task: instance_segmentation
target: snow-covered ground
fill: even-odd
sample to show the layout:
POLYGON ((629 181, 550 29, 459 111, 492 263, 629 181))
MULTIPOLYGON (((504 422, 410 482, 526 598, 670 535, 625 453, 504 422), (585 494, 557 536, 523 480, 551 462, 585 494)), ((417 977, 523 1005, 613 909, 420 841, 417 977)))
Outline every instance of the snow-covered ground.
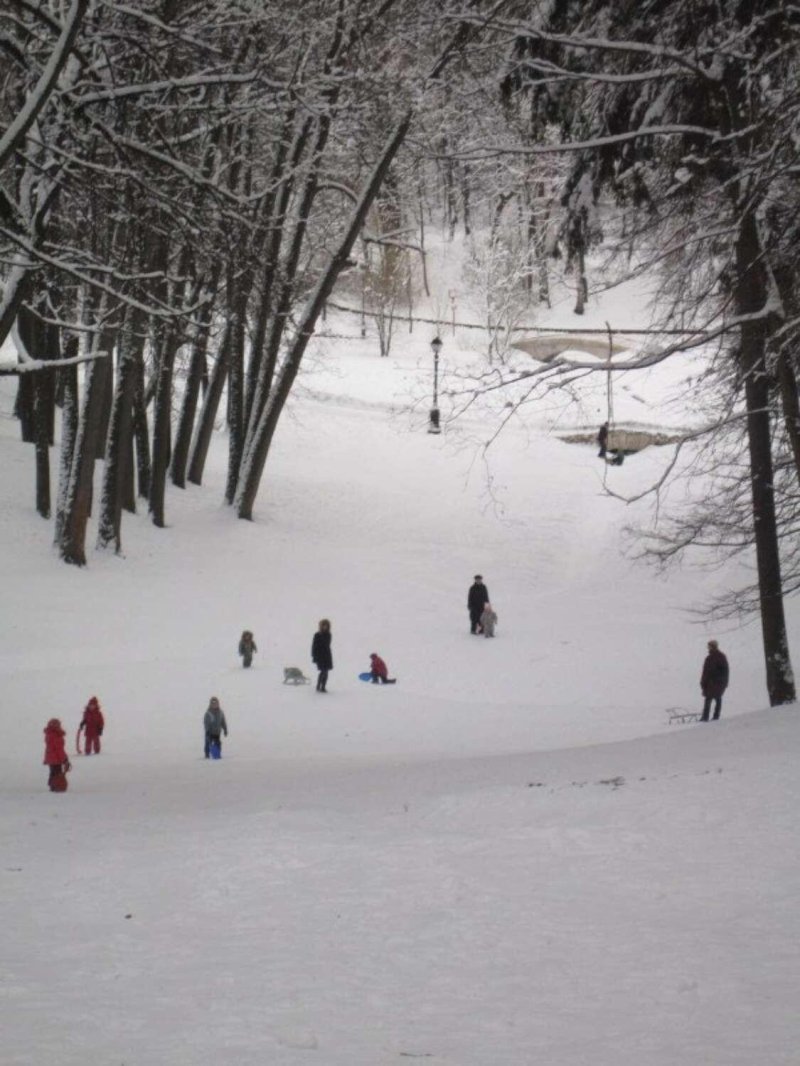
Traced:
MULTIPOLYGON (((488 409, 478 406, 439 437, 424 432, 432 374, 427 332, 399 333, 386 360, 342 318, 315 345, 266 469, 254 523, 237 522, 221 503, 226 443, 218 436, 204 488, 168 493, 168 530, 153 529, 144 514, 124 520, 124 559, 92 552, 86 570, 65 567, 51 551, 52 527, 33 514, 33 450, 19 442, 8 381, 0 393, 0 586, 3 590, 0 911, 4 920, 0 999, 3 1066, 257 1066, 381 1066, 418 1059, 454 1066, 635 1066, 795 1064, 800 1036, 800 879, 797 859, 800 741, 796 708, 767 710, 758 625, 710 629, 687 614, 742 573, 685 568, 660 578, 623 555, 621 529, 643 513, 603 494, 604 475, 625 494, 641 488, 665 460, 655 448, 606 470, 592 447, 563 444, 547 429, 602 417, 602 393, 583 397, 584 411, 547 404, 514 417, 485 460, 474 443, 491 435, 488 409), (96 693, 108 720, 100 758, 75 758, 66 796, 47 792, 41 730, 49 717, 62 717, 72 747, 82 707, 96 693), (715 636, 731 660, 732 680, 720 724, 668 727, 666 707, 699 705, 699 673, 708 637, 715 636), (308 646, 320 617, 332 619, 334 666, 327 695, 282 685, 282 667, 297 664, 313 677, 308 646), (465 593, 477 572, 483 573, 500 620, 494 641, 469 635, 465 593), (202 758, 202 716, 210 696, 218 694, 231 726, 221 762, 202 758), (373 650, 384 656, 399 684, 379 690, 356 680, 373 650), (235 651, 242 629, 253 629, 259 649, 253 670, 242 670, 235 651)), ((675 365, 624 382, 653 423, 669 422, 660 401, 674 385, 675 365)), ((460 338, 444 335, 442 378, 472 357, 460 338)), ((788 604, 792 636, 798 632, 797 602, 788 604)))

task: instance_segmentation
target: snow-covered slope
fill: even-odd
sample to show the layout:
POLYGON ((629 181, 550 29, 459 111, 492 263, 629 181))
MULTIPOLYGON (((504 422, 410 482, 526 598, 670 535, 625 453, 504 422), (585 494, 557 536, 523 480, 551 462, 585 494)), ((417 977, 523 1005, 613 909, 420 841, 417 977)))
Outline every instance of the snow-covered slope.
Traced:
MULTIPOLYGON (((254 523, 237 522, 220 503, 226 457, 220 436, 204 488, 168 494, 169 529, 155 530, 143 514, 124 523, 125 558, 93 554, 83 572, 60 564, 49 548, 53 530, 28 508, 33 451, 17 442, 7 383, 1 395, 0 582, 3 592, 0 900, 5 924, 2 981, 3 1062, 14 1066, 272 1064, 375 1066, 419 1058, 452 1066, 747 1064, 793 1064, 798 1038, 798 723, 796 710, 766 711, 758 626, 713 631, 685 613, 741 574, 684 569, 661 579, 624 558, 620 531, 639 514, 602 494, 604 475, 627 493, 643 486, 664 460, 653 449, 607 471, 591 448, 564 444, 549 433, 547 410, 513 419, 484 462, 474 445, 492 432, 481 407, 437 438, 424 432, 431 377, 428 335, 397 336, 392 357, 378 360, 372 342, 346 337, 344 320, 317 342, 268 465, 254 523), (101 758, 76 758, 66 796, 46 792, 40 731, 51 715, 62 717, 71 742, 89 695, 98 694, 108 719, 101 758), (731 657, 733 679, 720 724, 669 728, 665 707, 698 704, 700 664, 711 634, 731 657), (281 685, 284 665, 311 672, 310 637, 322 616, 332 619, 334 666, 327 695, 281 685), (495 640, 469 636, 465 594, 475 572, 483 573, 500 620, 495 640), (231 727, 221 763, 202 759, 202 715, 211 694, 219 695, 231 727), (399 684, 380 691, 356 681, 372 650, 384 655, 399 684), (235 648, 243 628, 254 630, 259 649, 252 671, 241 670, 235 648)), ((657 413, 660 383, 652 373, 634 388, 657 413)), ((446 337, 442 372, 473 355, 446 337)))

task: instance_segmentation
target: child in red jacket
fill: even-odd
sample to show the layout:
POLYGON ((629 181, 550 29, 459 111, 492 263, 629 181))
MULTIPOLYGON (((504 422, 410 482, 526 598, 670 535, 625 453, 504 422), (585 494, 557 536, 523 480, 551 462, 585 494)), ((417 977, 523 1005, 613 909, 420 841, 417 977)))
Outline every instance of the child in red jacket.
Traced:
POLYGON ((71 768, 65 749, 65 733, 58 718, 52 718, 44 729, 45 745, 45 752, 43 763, 49 767, 49 776, 48 783, 51 791, 66 791, 66 774, 71 768))
POLYGON ((394 684, 396 679, 388 677, 388 669, 383 659, 376 653, 370 653, 370 668, 371 680, 373 684, 394 684))
POLYGON ((101 750, 100 738, 103 732, 104 724, 104 718, 96 697, 92 696, 86 706, 78 732, 84 731, 85 739, 84 754, 88 755, 94 753, 99 754, 101 750))

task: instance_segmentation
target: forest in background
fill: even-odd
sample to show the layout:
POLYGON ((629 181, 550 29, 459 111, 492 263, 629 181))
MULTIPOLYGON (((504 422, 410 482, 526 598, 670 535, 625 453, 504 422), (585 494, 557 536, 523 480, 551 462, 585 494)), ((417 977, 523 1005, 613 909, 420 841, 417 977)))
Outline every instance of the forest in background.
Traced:
MULTIPOLYGON (((224 414, 229 444, 225 499, 237 517, 251 519, 274 437, 310 339, 330 297, 358 298, 388 353, 395 308, 425 287, 426 226, 469 235, 487 316, 487 361, 506 333, 548 302, 552 257, 561 256, 573 273, 578 314, 588 298, 586 258, 594 248, 613 256, 619 276, 641 271, 659 277, 662 330, 629 366, 642 366, 700 346, 714 355, 701 387, 707 423, 675 450, 693 449, 692 469, 707 479, 711 491, 689 511, 665 516, 647 551, 665 563, 696 544, 730 555, 755 551, 757 580, 717 608, 760 613, 770 702, 795 699, 782 599, 800 584, 799 224, 800 216, 800 11, 792 3, 565 0, 421 4, 407 0, 317 2, 9 0, 0 18, 0 344, 12 337, 18 359, 0 369, 19 378, 16 411, 23 439, 32 445, 37 511, 54 522, 54 540, 64 562, 85 565, 88 517, 97 509, 99 548, 120 551, 123 514, 145 505, 156 527, 166 525, 167 485, 200 484, 215 421, 224 414), (50 470, 58 407, 61 427, 55 488, 50 470)), ((576 366, 555 360, 525 373, 494 367, 510 400, 567 383, 576 366)))

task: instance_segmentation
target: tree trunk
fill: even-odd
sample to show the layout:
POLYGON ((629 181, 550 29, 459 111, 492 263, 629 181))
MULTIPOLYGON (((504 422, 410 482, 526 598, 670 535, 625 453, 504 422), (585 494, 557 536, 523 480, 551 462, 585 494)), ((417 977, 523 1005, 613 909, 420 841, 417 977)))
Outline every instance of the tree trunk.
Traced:
POLYGON ((69 483, 66 498, 63 523, 59 545, 61 558, 68 563, 81 566, 86 564, 85 543, 86 529, 91 507, 93 472, 101 419, 101 404, 105 391, 105 376, 110 373, 111 356, 109 351, 98 358, 86 363, 84 393, 74 445, 69 483))
MULTIPOLYGON (((35 450, 35 492, 37 512, 46 519, 51 515, 51 486, 49 456, 49 448, 54 438, 55 394, 55 372, 47 370, 21 374, 17 402, 24 440, 34 444, 35 450)), ((33 359, 57 359, 59 339, 57 328, 44 322, 26 304, 19 308, 17 327, 20 340, 25 350, 33 359)))
POLYGON ((373 171, 351 215, 348 227, 309 300, 267 406, 261 410, 250 447, 245 456, 235 502, 238 516, 250 520, 268 451, 282 410, 290 391, 321 310, 332 291, 339 273, 348 263, 352 248, 380 189, 388 170, 408 131, 413 115, 409 110, 397 125, 388 139, 373 171))
POLYGON ((51 487, 49 453, 49 448, 51 441, 52 409, 54 405, 54 388, 53 384, 54 370, 40 372, 37 376, 43 380, 37 382, 35 402, 36 428, 35 452, 36 456, 36 508, 39 515, 48 520, 51 514, 51 487))
POLYGON ((35 397, 36 389, 34 373, 22 373, 18 375, 17 389, 14 406, 14 417, 20 422, 20 438, 23 443, 35 443, 36 437, 36 401, 35 397))
POLYGON ((167 473, 170 459, 171 439, 172 394, 174 361, 179 344, 177 336, 170 327, 166 332, 159 355, 154 404, 154 413, 151 474, 149 498, 149 510, 155 527, 161 528, 165 527, 165 493, 167 473))
POLYGON ((140 358, 135 368, 134 376, 135 380, 133 403, 133 426, 135 443, 138 493, 139 498, 149 499, 151 475, 150 448, 147 409, 145 398, 144 361, 140 358))
MULTIPOLYGON (((753 518, 767 687, 771 707, 795 701, 795 690, 785 621, 778 535, 773 484, 773 470, 770 427, 769 379, 766 366, 766 322, 762 317, 742 323, 740 357, 745 384, 753 518)), ((756 221, 751 212, 742 216, 736 248, 737 274, 737 309, 741 315, 756 315, 765 311, 767 293, 756 221)))
POLYGON ((203 313, 203 320, 194 339, 190 363, 172 456, 171 473, 172 483, 177 487, 184 488, 186 483, 186 473, 192 436, 202 382, 207 379, 207 351, 210 333, 212 306, 209 302, 203 313))
MULTIPOLYGON (((67 495, 78 425, 78 379, 76 366, 70 366, 59 369, 61 400, 61 444, 59 466, 59 480, 56 509, 54 544, 60 545, 65 521, 67 495)), ((65 343, 65 357, 74 358, 78 353, 78 337, 70 336, 65 343)))
POLYGON ((188 475, 188 481, 193 484, 202 485, 203 474, 218 409, 227 374, 227 360, 228 360, 230 324, 225 329, 225 335, 214 365, 209 385, 205 397, 192 449, 188 475))
POLYGON ((800 483, 800 402, 798 402, 798 388, 797 379, 789 352, 785 350, 780 353, 777 363, 777 374, 781 397, 784 423, 794 459, 796 477, 800 483))
POLYGON ((230 335, 230 353, 228 365, 228 431, 229 435, 228 468, 225 496, 226 503, 232 504, 235 496, 243 450, 244 420, 244 359, 246 296, 239 293, 235 296, 230 335))
POLYGON ((573 312, 580 315, 584 314, 588 291, 585 263, 585 250, 586 246, 583 220, 580 217, 576 223, 575 244, 577 283, 576 303, 573 312))
POLYGON ((128 314, 126 324, 120 336, 116 387, 113 392, 106 446, 103 485, 101 496, 97 547, 103 549, 113 543, 116 553, 121 552, 121 517, 123 496, 130 485, 129 475, 132 456, 132 418, 133 398, 136 382, 136 364, 140 361, 144 340, 143 335, 144 315, 134 310, 128 314))
POLYGON ((256 311, 245 388, 245 427, 249 427, 255 395, 260 391, 259 382, 266 353, 265 348, 270 313, 275 300, 274 290, 282 243, 285 233, 287 212, 296 179, 297 167, 311 136, 312 126, 311 120, 307 119, 293 137, 291 136, 295 121, 295 110, 291 108, 285 119, 272 174, 272 190, 267 199, 264 212, 268 220, 267 237, 263 251, 264 263, 260 283, 260 297, 256 311))

